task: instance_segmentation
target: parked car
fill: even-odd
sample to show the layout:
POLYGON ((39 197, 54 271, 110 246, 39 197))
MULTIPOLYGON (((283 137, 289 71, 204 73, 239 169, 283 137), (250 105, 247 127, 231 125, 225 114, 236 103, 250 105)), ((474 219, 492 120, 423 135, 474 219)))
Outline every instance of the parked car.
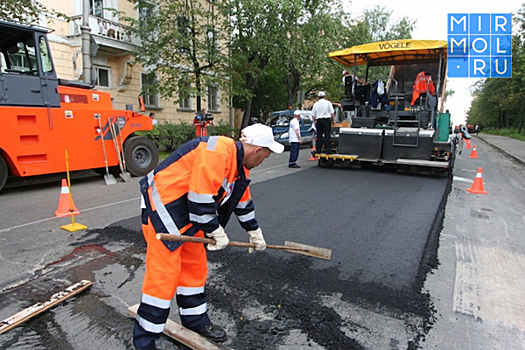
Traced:
MULTIPOLYGON (((290 120, 293 118, 294 114, 297 110, 284 110, 280 111, 272 112, 266 122, 266 124, 272 128, 275 140, 285 146, 285 148, 290 148, 289 137, 289 128, 290 120)), ((299 110, 300 116, 300 125, 301 137, 303 141, 302 146, 313 147, 314 142, 314 136, 315 128, 311 111, 307 110, 299 110)))

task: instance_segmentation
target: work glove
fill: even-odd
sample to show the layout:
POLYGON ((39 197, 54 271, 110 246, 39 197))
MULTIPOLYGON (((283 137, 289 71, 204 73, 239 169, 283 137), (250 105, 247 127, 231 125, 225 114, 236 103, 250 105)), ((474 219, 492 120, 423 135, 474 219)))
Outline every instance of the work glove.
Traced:
MULTIPOLYGON (((263 236, 262 231, 259 227, 255 230, 251 231, 247 231, 247 232, 250 237, 250 243, 252 243, 256 245, 254 250, 261 251, 265 249, 266 249, 266 243, 263 236)), ((249 248, 249 253, 253 252, 254 248, 249 248)))
POLYGON ((223 227, 219 225, 217 229, 210 233, 206 233, 206 234, 209 238, 213 238, 216 242, 214 245, 210 244, 207 245, 207 249, 210 251, 214 251, 223 249, 228 246, 229 240, 229 239, 225 232, 223 227))

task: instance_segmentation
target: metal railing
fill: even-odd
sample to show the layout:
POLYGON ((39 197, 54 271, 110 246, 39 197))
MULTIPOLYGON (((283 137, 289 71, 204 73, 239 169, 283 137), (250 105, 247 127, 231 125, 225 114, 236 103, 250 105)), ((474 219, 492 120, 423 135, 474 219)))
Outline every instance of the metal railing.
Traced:
MULTIPOLYGON (((91 29, 91 34, 115 40, 123 43, 135 45, 140 45, 140 40, 135 36, 131 34, 131 27, 123 25, 117 22, 111 21, 103 18, 90 15, 89 18, 89 26, 91 29)), ((81 15, 71 17, 70 31, 70 35, 74 36, 77 35, 81 35, 82 15, 81 15)))

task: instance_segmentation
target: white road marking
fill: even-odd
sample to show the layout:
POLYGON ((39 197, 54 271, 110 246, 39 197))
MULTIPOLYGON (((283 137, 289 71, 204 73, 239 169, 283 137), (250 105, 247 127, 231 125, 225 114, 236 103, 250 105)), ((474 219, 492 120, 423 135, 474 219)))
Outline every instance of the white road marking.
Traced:
POLYGON ((470 183, 473 183, 473 179, 469 179, 457 176, 453 176, 453 181, 458 181, 470 183))
MULTIPOLYGON (((0 230, 0 233, 23 227, 24 227, 40 223, 57 219, 62 219, 64 218, 59 218, 54 216, 49 218, 34 221, 15 226, 10 227, 6 228, 0 230)), ((99 209, 103 208, 133 201, 139 201, 141 197, 136 197, 138 198, 134 198, 116 202, 110 203, 103 205, 85 209, 82 209, 82 212, 85 212, 99 209)))

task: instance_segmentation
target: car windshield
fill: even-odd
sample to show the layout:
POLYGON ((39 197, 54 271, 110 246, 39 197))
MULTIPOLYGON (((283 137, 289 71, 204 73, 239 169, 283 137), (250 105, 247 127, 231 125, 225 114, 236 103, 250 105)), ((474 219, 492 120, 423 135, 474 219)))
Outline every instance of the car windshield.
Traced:
POLYGON ((276 116, 271 116, 267 123, 268 126, 288 126, 289 124, 290 116, 278 115, 276 116))

